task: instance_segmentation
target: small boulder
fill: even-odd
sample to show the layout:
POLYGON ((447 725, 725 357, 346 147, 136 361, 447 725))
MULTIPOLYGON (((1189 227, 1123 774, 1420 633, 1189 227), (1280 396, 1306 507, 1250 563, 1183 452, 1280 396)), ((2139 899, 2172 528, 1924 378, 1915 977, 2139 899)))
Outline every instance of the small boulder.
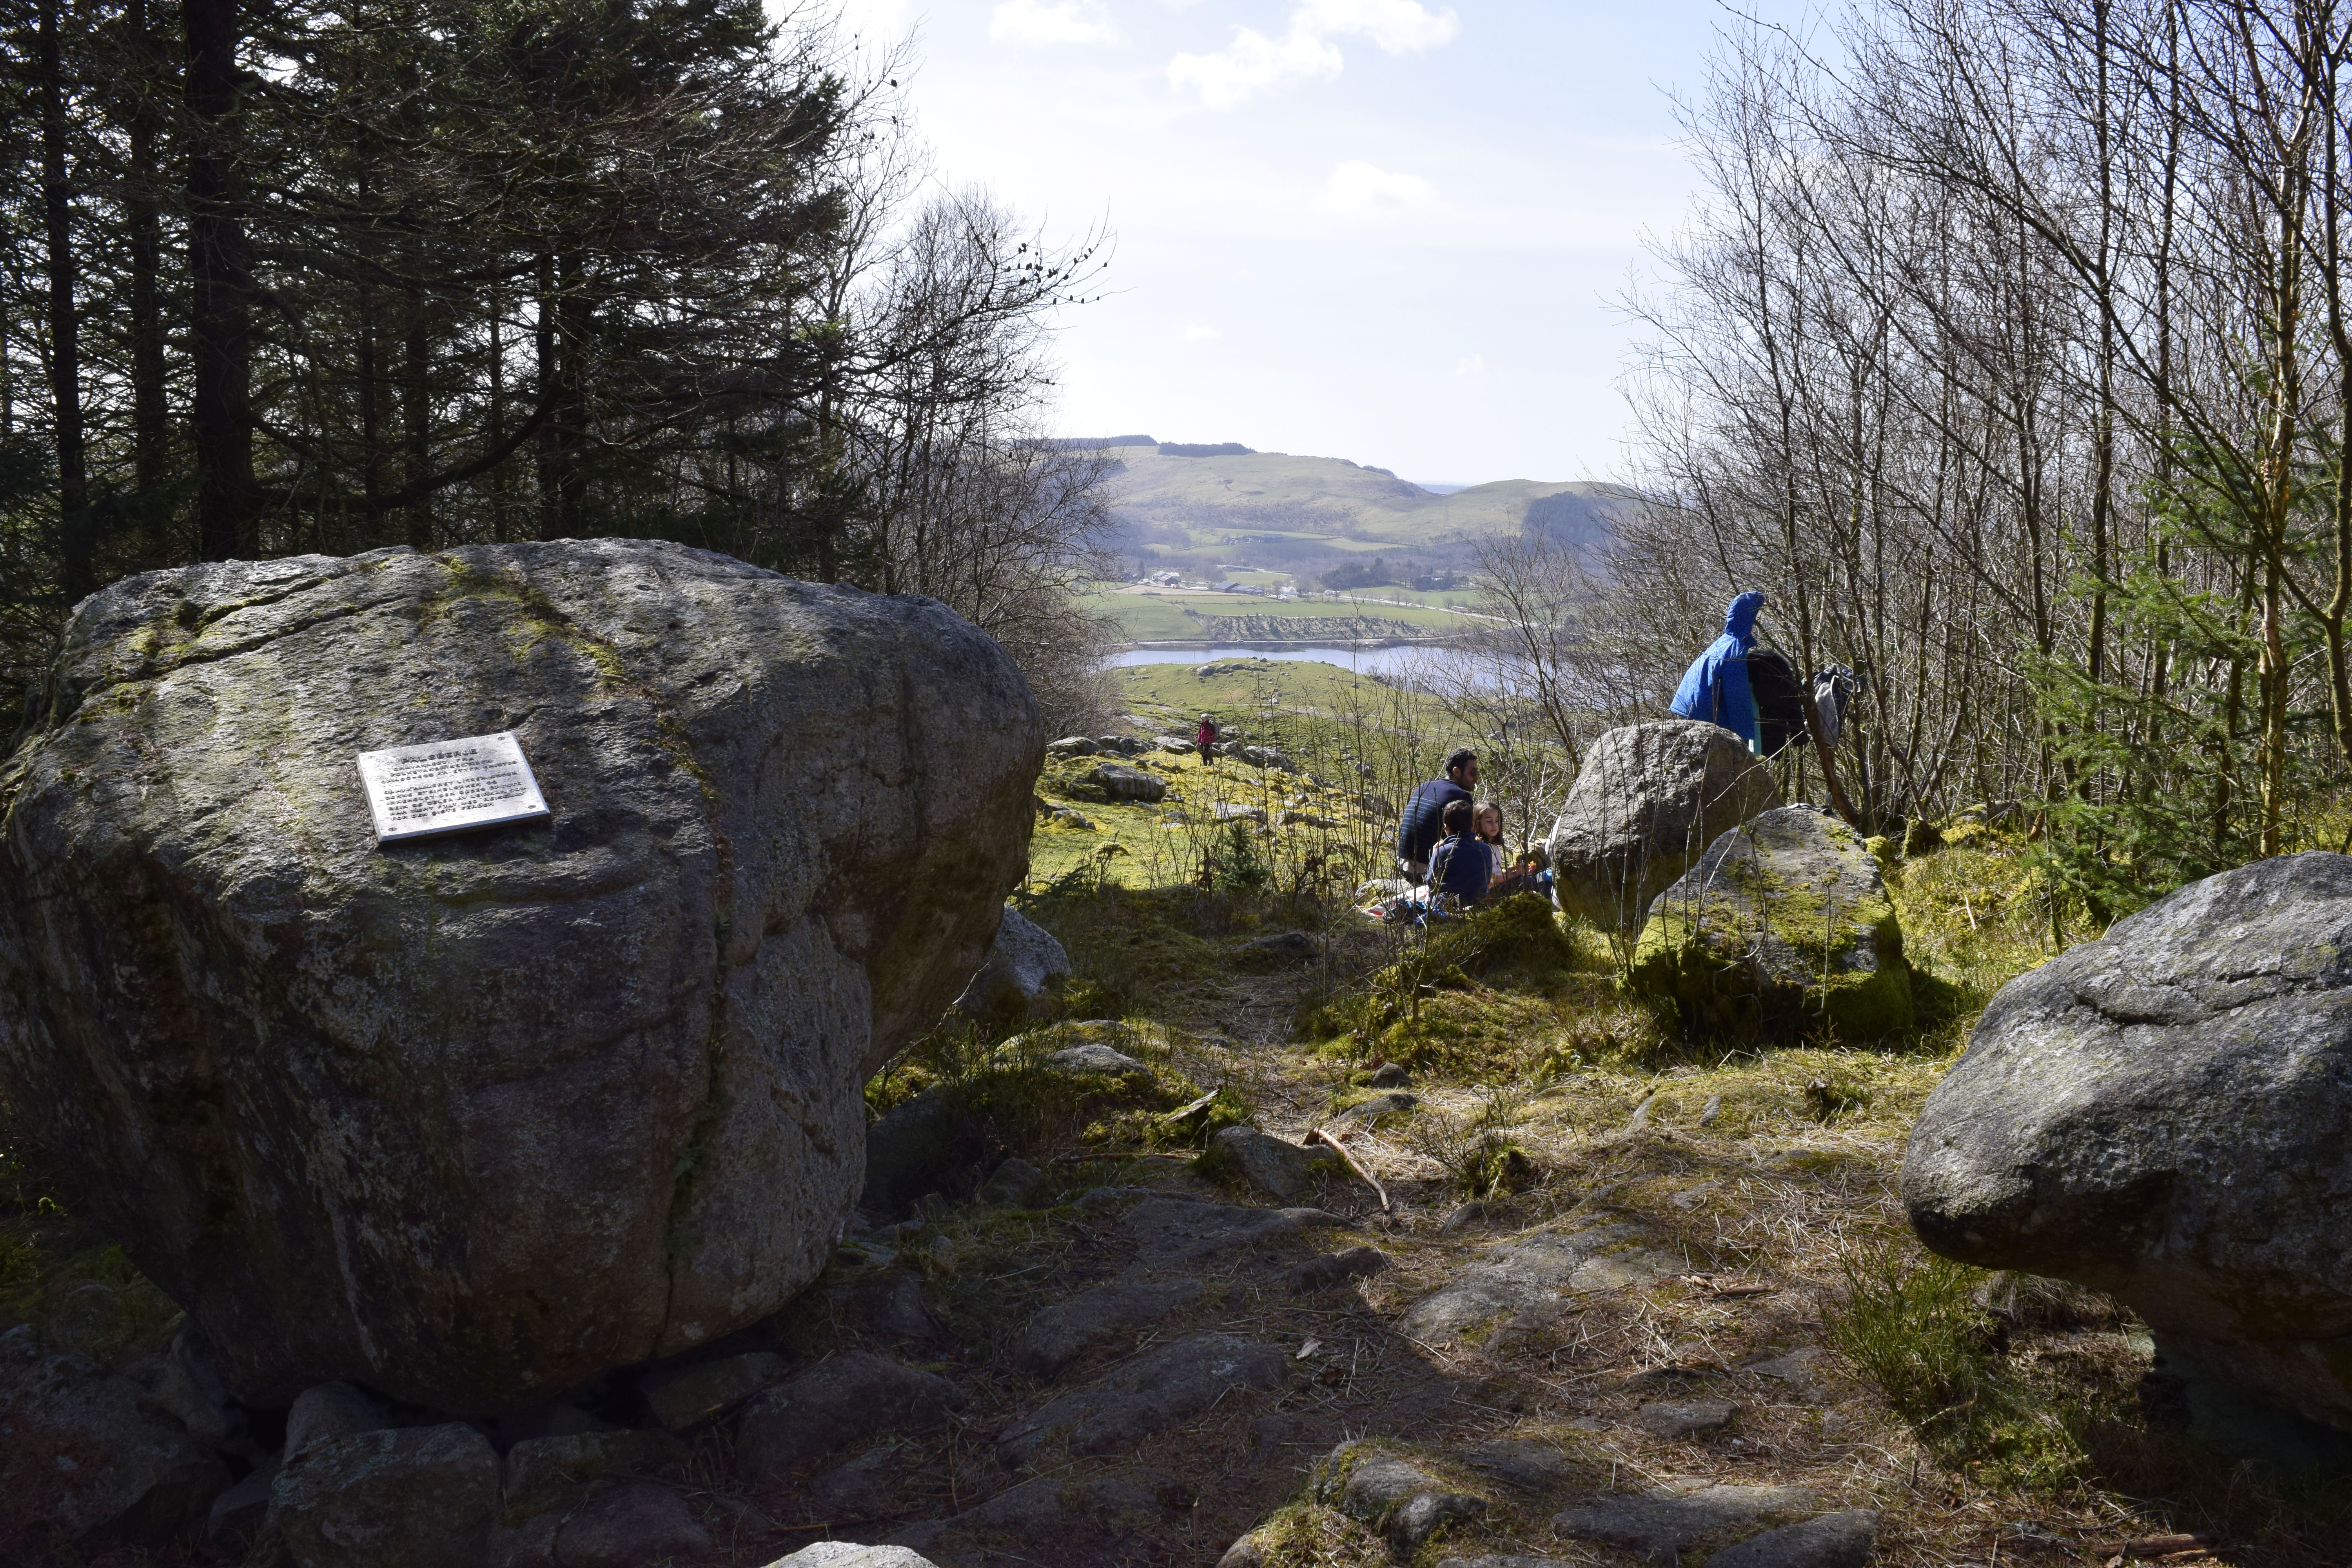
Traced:
POLYGON ((975 1194, 976 1201, 985 1205, 1013 1208, 1029 1208, 1050 1193, 1052 1184, 1047 1173, 1027 1161, 1013 1156, 1001 1162, 975 1194))
POLYGON ((1417 1108, 1420 1100, 1416 1095, 1399 1089, 1391 1089, 1374 1094, 1338 1113, 1335 1120, 1341 1122, 1353 1121, 1369 1125, 1377 1123, 1385 1118, 1405 1116, 1417 1108))
POLYGON ((1488 1506, 1480 1499, 1456 1491, 1409 1462, 1360 1443, 1343 1444, 1327 1461, 1316 1491, 1319 1500, 1382 1535, 1397 1559, 1410 1559, 1444 1523, 1483 1518, 1488 1506))
POLYGON ((1069 781, 1066 791, 1075 797, 1102 804, 1156 803, 1166 797, 1167 782, 1150 773, 1123 763, 1102 762, 1069 781))
POLYGON ((1643 1405, 1633 1417, 1633 1425, 1653 1436, 1666 1439, 1682 1439, 1719 1431, 1728 1426, 1737 1413, 1735 1405, 1724 1401, 1702 1400, 1685 1402, 1661 1402, 1643 1405))
POLYGON ((1127 1077, 1132 1075, 1150 1076, 1150 1069, 1146 1064, 1101 1041, 1088 1041, 1053 1051, 1042 1059, 1045 1069, 1067 1076, 1093 1076, 1127 1077))
POLYGON ((1282 1388, 1287 1378, 1287 1353, 1276 1346, 1245 1342, 1227 1335, 1213 1334, 1168 1343, 1122 1366, 1093 1384, 1055 1399, 1005 1430, 995 1442, 998 1461, 1010 1470, 1023 1466, 1055 1437, 1064 1437, 1073 1454, 1097 1455, 1130 1447, 1150 1435, 1191 1420, 1235 1390, 1282 1388))
POLYGON ((1321 1161, 1310 1151, 1250 1126, 1223 1127, 1209 1142, 1209 1156, 1214 1163, 1226 1165, 1256 1190, 1286 1204, 1312 1189, 1320 1166, 1331 1163, 1327 1155, 1321 1161))
POLYGON ((884 1433, 929 1430, 944 1424, 964 1403, 964 1394, 944 1378, 865 1352, 849 1352, 831 1358, 757 1396, 744 1410, 737 1425, 737 1460, 745 1477, 766 1481, 796 1471, 852 1443, 884 1433))
POLYGON ((1121 1333, 1150 1325, 1200 1299, 1203 1287, 1198 1279, 1181 1279, 1161 1282, 1108 1285, 1088 1289, 1066 1301, 1044 1308, 1032 1318, 1013 1352, 1013 1363, 1022 1371, 1042 1378, 1054 1377, 1084 1352, 1121 1333))
POLYGON ((1385 1270, 1389 1266, 1388 1257, 1370 1246, 1357 1246, 1334 1254, 1317 1257, 1294 1267, 1286 1273, 1286 1284, 1294 1294, 1305 1294, 1325 1289, 1355 1279, 1369 1278, 1385 1270))
POLYGON ((1476 1261, 1409 1309, 1399 1321, 1400 1331, 1423 1342, 1440 1343, 1475 1336, 1498 1322, 1507 1329, 1533 1329, 1552 1321, 1574 1294, 1633 1285, 1646 1285, 1687 1270, 1686 1260, 1657 1243, 1662 1239, 1644 1227, 1590 1214, 1554 1228, 1496 1244, 1479 1256, 1476 1261))
POLYGON ((2352 1292, 2344 1266, 2344 1217, 2352 1192, 2341 1132, 2352 1115, 2352 857, 2314 852, 2258 861, 2188 886, 2001 988, 1985 1011, 1966 1053, 1930 1095, 1905 1152, 1901 1190, 1912 1226, 1932 1250, 1969 1263, 2065 1279, 2119 1299, 2147 1321, 2161 1345, 2320 1422, 2352 1431, 2352 1370, 2344 1353, 2352 1292))
POLYGON ((218 1365, 199 1327, 189 1321, 174 1332, 149 1394, 150 1403, 178 1419, 196 1439, 217 1450, 241 1451, 250 1457, 254 1449, 246 1437, 247 1424, 244 1411, 232 1401, 218 1365))
POLYGON ((1793 1488, 1713 1483, 1695 1479, 1671 1481, 1637 1495, 1600 1499, 1556 1515, 1550 1522, 1555 1532, 1566 1538, 1620 1547, 1669 1568, 1679 1563, 1683 1552, 1723 1544, 1752 1531, 1755 1526, 1809 1512, 1818 1505, 1813 1494, 1793 1488))
POLYGON ((1866 1568, 1874 1546, 1878 1515, 1868 1510, 1851 1510, 1822 1515, 1814 1519, 1769 1531, 1733 1544, 1708 1559, 1708 1568, 1866 1568))
POLYGON ((1188 1201, 1151 1194, 1128 1211, 1118 1222, 1122 1234, 1136 1245, 1138 1265, 1150 1270, 1192 1268, 1213 1257, 1244 1247, 1257 1247, 1319 1226, 1338 1226, 1346 1223, 1334 1214, 1310 1207, 1266 1208, 1188 1201))
POLYGON ((987 960, 951 1005, 954 1011, 970 1017, 1016 1023, 1050 1016, 1059 1005, 1059 994, 1071 970, 1066 949, 1054 936, 1009 906, 1005 908, 987 960))
POLYGON ((138 1384, 103 1370, 80 1352, 55 1351, 41 1343, 27 1325, 0 1334, 0 1547, 99 1537, 158 1543, 204 1510, 230 1480, 223 1463, 175 1423, 146 1412, 138 1384))
POLYGON ((645 1568, 646 1564, 680 1559, 696 1560, 713 1549, 712 1534, 695 1519, 683 1500, 667 1487, 640 1481, 594 1492, 560 1515, 544 1515, 524 1526, 507 1545, 504 1568, 645 1568))
POLYGON ((786 1368, 783 1358, 772 1352, 750 1352, 732 1356, 659 1368, 645 1374, 639 1381, 639 1391, 655 1420, 667 1431, 678 1432, 730 1411, 777 1380, 786 1368))
POLYGON ((1050 756, 1073 758, 1096 755, 1101 749, 1099 743, 1091 738, 1081 736, 1068 736, 1050 742, 1046 749, 1050 756))
POLYGON ((1369 1086, 1377 1089, 1400 1089, 1408 1087, 1411 1081, 1410 1072, 1402 1063, 1387 1062, 1375 1070, 1369 1079, 1369 1086))
POLYGON ((1560 907, 1607 929, 1636 929, 1654 896, 1677 879, 1720 835, 1773 805, 1779 794, 1769 769, 1735 733, 1711 723, 1679 719, 1644 722, 1607 731, 1593 742, 1547 843, 1560 907))
POLYGON ((686 1449, 678 1440, 661 1431, 621 1430, 533 1438, 516 1443, 506 1455, 502 1468, 502 1492, 506 1518, 516 1522, 562 1507, 605 1477, 654 1470, 682 1457, 686 1449))
POLYGON ((470 1568, 485 1557, 499 1501, 499 1460, 488 1440, 471 1426, 452 1423, 435 1426, 377 1430, 317 1443, 286 1463, 274 1482, 262 1537, 278 1543, 295 1568, 470 1568))
POLYGON ((1234 943, 1229 951, 1235 966, 1250 973, 1265 973, 1296 968, 1315 963, 1320 956, 1320 946, 1311 934, 1302 931, 1287 931, 1255 938, 1234 943))
POLYGON ((767 1568, 938 1568, 930 1560, 906 1547, 891 1545, 866 1545, 845 1542, 824 1542, 801 1549, 769 1564, 767 1568))
POLYGON ((1721 836, 1691 869, 1653 900, 1627 979, 1630 991, 1672 1003, 1687 1026, 1751 1037, 1826 1030, 1845 1040, 1873 1040, 1911 1026, 1916 1014, 1900 927, 1878 865, 1849 825, 1808 806, 1788 806, 1765 813, 1721 836))
POLYGON ((1245 821, 1261 825, 1265 824, 1267 817, 1265 810, 1261 806, 1232 802, 1218 802, 1213 804, 1210 809, 1211 819, 1217 822, 1245 821))
POLYGON ((393 1426, 391 1413, 383 1404, 350 1384, 328 1383, 306 1390, 295 1398, 286 1418, 283 1457, 289 1462, 320 1444, 393 1426))
POLYGON ((233 1552, 253 1541, 265 1521, 279 1461, 272 1455, 258 1468, 214 1499, 208 1510, 205 1531, 205 1543, 226 1552, 233 1552))

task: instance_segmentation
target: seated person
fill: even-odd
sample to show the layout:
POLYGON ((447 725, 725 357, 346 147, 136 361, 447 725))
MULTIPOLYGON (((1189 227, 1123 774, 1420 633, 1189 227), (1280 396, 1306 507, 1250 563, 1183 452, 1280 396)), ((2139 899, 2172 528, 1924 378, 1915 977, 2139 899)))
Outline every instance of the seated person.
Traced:
POLYGON ((1407 802, 1402 815, 1395 847, 1400 872, 1419 882, 1427 877, 1430 855, 1443 833, 1444 814, 1454 802, 1468 806, 1480 774, 1475 752, 1468 749, 1460 749, 1446 758, 1444 777, 1420 784, 1407 802))
POLYGON ((1477 904, 1486 895, 1492 879, 1493 860, 1487 847, 1477 838, 1473 829, 1475 812, 1472 802, 1466 798, 1447 803, 1441 820, 1447 835, 1430 854, 1428 887, 1432 902, 1452 908, 1465 908, 1477 904))

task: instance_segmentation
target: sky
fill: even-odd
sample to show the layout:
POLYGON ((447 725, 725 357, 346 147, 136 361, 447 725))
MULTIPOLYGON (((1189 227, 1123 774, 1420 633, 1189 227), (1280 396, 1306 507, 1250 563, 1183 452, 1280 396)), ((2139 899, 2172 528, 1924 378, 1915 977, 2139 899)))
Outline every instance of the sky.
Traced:
POLYGON ((1694 184, 1672 97, 1696 91, 1718 27, 1738 23, 1717 0, 845 0, 845 24, 867 39, 909 37, 916 66, 903 85, 942 183, 982 185, 1065 245, 1099 226, 1115 236, 1096 300, 1066 311, 1055 343, 1062 372, 1052 425, 1064 435, 1128 434, 1349 458, 1423 482, 1607 479, 1630 471, 1622 375, 1637 332, 1621 307, 1650 237, 1670 235, 1688 210, 1694 184))

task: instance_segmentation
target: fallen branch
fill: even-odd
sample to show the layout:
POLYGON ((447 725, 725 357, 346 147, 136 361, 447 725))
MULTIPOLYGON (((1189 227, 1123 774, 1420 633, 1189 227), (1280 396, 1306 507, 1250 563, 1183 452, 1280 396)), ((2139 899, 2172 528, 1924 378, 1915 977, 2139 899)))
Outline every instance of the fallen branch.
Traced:
POLYGON ((1302 1141, 1302 1145, 1311 1146, 1318 1142, 1333 1151, 1349 1170, 1372 1188, 1379 1199, 1383 1213, 1393 1214, 1391 1200, 1381 1184, 1345 1149, 1335 1136, 1321 1128, 1313 1128, 1302 1141))
POLYGON ((2093 1549, 2098 1555, 2117 1558, 2160 1558, 2176 1554, 2210 1551, 2213 1543, 2210 1538, 2197 1534, 2176 1533, 2163 1535, 2140 1537, 2097 1546, 2093 1549))

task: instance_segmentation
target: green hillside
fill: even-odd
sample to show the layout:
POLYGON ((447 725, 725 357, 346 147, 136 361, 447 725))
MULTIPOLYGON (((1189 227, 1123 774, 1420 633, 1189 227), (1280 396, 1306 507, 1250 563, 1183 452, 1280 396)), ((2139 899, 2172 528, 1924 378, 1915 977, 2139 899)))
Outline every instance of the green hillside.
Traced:
MULTIPOLYGON (((1281 534, 1292 543, 1355 550, 1372 545, 1430 547, 1525 529, 1532 521, 1582 543, 1605 527, 1609 509, 1633 500, 1633 492, 1611 485, 1513 479, 1480 484, 1447 496, 1433 495, 1381 468, 1364 467, 1347 459, 1265 452, 1208 457, 1167 456, 1154 446, 1121 446, 1111 452, 1125 467, 1112 482, 1113 504, 1124 521, 1186 530, 1190 546, 1274 542, 1281 534)), ((1159 543, 1182 548, 1164 535, 1159 543)))

